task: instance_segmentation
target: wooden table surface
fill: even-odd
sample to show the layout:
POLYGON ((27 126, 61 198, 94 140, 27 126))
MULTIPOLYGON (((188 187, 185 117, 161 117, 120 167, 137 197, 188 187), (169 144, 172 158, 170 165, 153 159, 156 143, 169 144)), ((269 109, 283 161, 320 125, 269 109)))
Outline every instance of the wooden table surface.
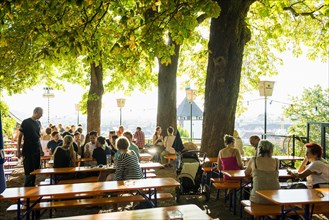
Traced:
POLYGON ((217 163, 217 161, 218 157, 206 157, 205 162, 217 163))
POLYGON ((7 152, 5 153, 10 152, 16 152, 17 150, 17 148, 4 148, 4 150, 3 148, 4 152, 7 152))
MULTIPOLYGON (((303 160, 304 158, 305 157, 293 156, 272 156, 272 158, 276 158, 280 161, 292 161, 303 160)), ((244 161, 247 161, 251 159, 253 157, 251 156, 246 156, 242 157, 243 162, 244 161)))
MULTIPOLYGON (((78 163, 85 162, 93 161, 97 161, 93 158, 79 158, 74 162, 78 163)), ((53 164, 54 162, 54 160, 50 160, 49 158, 48 164, 53 164)), ((49 156, 44 156, 47 157, 49 156)))
MULTIPOLYGON (((245 172, 245 170, 222 170, 221 172, 226 175, 232 178, 237 178, 237 179, 241 178, 245 178, 246 177, 245 172)), ((279 178, 291 178, 291 175, 288 174, 286 169, 279 169, 279 178)))
POLYGON ((181 184, 172 178, 154 178, 152 179, 140 179, 136 180, 116 181, 97 182, 87 183, 64 184, 62 185, 47 185, 36 187, 20 187, 6 188, 4 192, 0 196, 0 200, 12 200, 22 198, 36 198, 44 196, 57 195, 71 195, 83 193, 90 194, 106 192, 116 192, 130 190, 130 191, 143 189, 148 188, 164 188, 177 187, 181 184))
POLYGON ((57 218, 52 218, 52 220, 94 220, 117 219, 122 219, 151 220, 155 220, 153 219, 162 220, 169 219, 168 211, 174 211, 179 210, 183 215, 182 219, 187 220, 195 220, 193 219, 202 220, 211 220, 212 218, 202 211, 198 206, 194 205, 182 205, 178 206, 165 207, 157 208, 153 208, 138 210, 127 211, 121 212, 106 213, 100 214, 87 215, 71 217, 57 218))
MULTIPOLYGON (((31 175, 50 174, 61 174, 68 173, 87 172, 95 172, 107 170, 115 170, 114 166, 113 165, 109 167, 107 166, 100 167, 96 166, 95 167, 87 166, 78 167, 58 168, 46 168, 34 170, 34 171, 30 173, 31 175)), ((148 162, 146 163, 140 163, 140 165, 143 170, 157 168, 163 167, 163 165, 159 163, 155 162, 148 162)))
POLYGON ((83 166, 81 167, 76 167, 58 168, 46 168, 34 170, 34 171, 30 173, 31 175, 50 174, 61 174, 69 173, 88 172, 94 172, 106 170, 112 169, 115 170, 114 166, 108 167, 97 167, 83 166))
POLYGON ((268 190, 260 190, 256 191, 256 193, 272 202, 280 205, 299 204, 321 203, 325 202, 329 204, 329 188, 318 188, 316 189, 290 189, 268 190))

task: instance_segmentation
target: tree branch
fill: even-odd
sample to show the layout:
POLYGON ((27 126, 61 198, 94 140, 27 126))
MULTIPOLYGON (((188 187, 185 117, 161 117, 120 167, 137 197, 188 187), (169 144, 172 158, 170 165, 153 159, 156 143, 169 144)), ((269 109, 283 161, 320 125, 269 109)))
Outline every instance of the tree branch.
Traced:
POLYGON ((92 22, 95 17, 96 17, 99 12, 101 7, 102 7, 103 3, 103 1, 102 1, 99 6, 96 10, 96 13, 90 18, 92 19, 87 20, 84 26, 83 31, 84 32, 88 24, 92 22))
POLYGON ((302 16, 309 16, 314 19, 317 19, 314 14, 314 13, 318 11, 322 8, 326 6, 329 6, 324 4, 311 11, 307 12, 297 12, 294 8, 293 6, 298 3, 295 3, 291 5, 283 8, 283 10, 288 11, 290 11, 295 17, 302 16))
POLYGON ((209 17, 205 14, 201 14, 198 18, 197 16, 197 20, 198 24, 200 24, 207 18, 209 17))
POLYGON ((101 17, 100 18, 99 20, 98 18, 98 22, 92 35, 91 34, 91 39, 92 39, 96 32, 100 23, 104 17, 107 13, 108 12, 109 4, 107 4, 105 11, 101 17))

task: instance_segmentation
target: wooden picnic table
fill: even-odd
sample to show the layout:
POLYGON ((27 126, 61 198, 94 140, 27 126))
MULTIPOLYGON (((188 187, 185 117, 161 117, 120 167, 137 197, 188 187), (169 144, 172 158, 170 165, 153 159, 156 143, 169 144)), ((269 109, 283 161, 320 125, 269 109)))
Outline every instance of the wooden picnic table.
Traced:
POLYGON ((4 192, 0 196, 0 200, 17 200, 17 219, 21 219, 21 198, 26 200, 25 208, 26 206, 26 212, 23 217, 26 216, 27 219, 29 219, 31 210, 35 204, 39 203, 42 197, 46 196, 71 195, 79 194, 83 193, 93 195, 98 195, 101 193, 114 193, 126 191, 138 191, 139 194, 143 195, 144 198, 156 207, 157 205, 157 190, 163 188, 168 188, 177 187, 181 184, 172 178, 156 178, 152 179, 141 179, 121 181, 108 181, 104 182, 82 183, 69 184, 57 185, 48 185, 36 187, 20 187, 6 188, 4 192), (148 189, 152 190, 154 202, 151 201, 151 194, 142 189, 148 189), (30 204, 30 199, 36 199, 34 203, 30 204))
MULTIPOLYGON (((246 176, 245 174, 245 170, 222 170, 223 175, 226 175, 232 179, 234 179, 239 180, 240 184, 240 201, 242 198, 242 190, 244 186, 249 184, 251 180, 251 176, 246 176), (247 178, 250 178, 250 180, 245 182, 245 184, 243 180, 249 179, 247 178)), ((289 175, 286 169, 279 169, 279 178, 287 179, 291 178, 291 175, 289 175)), ((234 201, 234 214, 236 211, 236 201, 234 201)), ((240 208, 240 215, 242 215, 242 205, 240 208)), ((236 198, 236 197, 237 196, 233 197, 236 198)))
MULTIPOLYGON (((268 190, 257 190, 256 193, 262 197, 272 202, 281 206, 281 219, 285 219, 285 213, 292 210, 284 207, 293 206, 293 210, 296 209, 295 205, 304 205, 304 219, 309 220, 307 219, 312 219, 312 213, 310 213, 310 204, 315 205, 319 203, 329 203, 329 188, 320 188, 316 189, 290 189, 268 190)), ((296 208, 299 209, 301 208, 296 208)))
POLYGON ((17 164, 18 166, 18 161, 7 161, 3 164, 5 168, 10 169, 16 166, 17 164))
MULTIPOLYGON (((93 158, 77 158, 79 159, 75 159, 77 160, 75 161, 78 167, 79 167, 82 162, 84 162, 97 161, 93 158)), ((49 159, 48 164, 53 165, 54 161, 54 160, 49 159)))
POLYGON ((5 153, 12 153, 12 154, 16 152, 17 150, 17 148, 11 148, 13 147, 9 148, 5 148, 3 149, 5 153))
POLYGON ((140 161, 150 161, 152 158, 154 156, 148 153, 140 153, 140 161))
MULTIPOLYGON (((53 179, 54 175, 70 173, 92 172, 112 171, 115 172, 115 168, 113 164, 112 166, 87 166, 77 167, 57 168, 46 168, 34 170, 34 171, 29 174, 33 175, 37 175, 46 174, 50 175, 50 184, 53 184, 53 179)), ((143 163, 140 163, 141 168, 145 178, 146 176, 146 170, 151 169, 163 167, 163 165, 159 163, 153 162, 147 162, 143 163)))
POLYGON ((168 213, 175 211, 179 211, 183 215, 181 219, 188 220, 192 220, 196 219, 201 220, 211 220, 212 218, 203 211, 197 206, 193 204, 183 205, 167 207, 154 208, 150 209, 134 210, 130 211, 118 212, 98 214, 89 215, 75 216, 60 218, 53 218, 53 220, 94 220, 117 219, 119 220, 124 219, 133 219, 154 220, 154 219, 161 220, 165 220, 169 219, 168 213))

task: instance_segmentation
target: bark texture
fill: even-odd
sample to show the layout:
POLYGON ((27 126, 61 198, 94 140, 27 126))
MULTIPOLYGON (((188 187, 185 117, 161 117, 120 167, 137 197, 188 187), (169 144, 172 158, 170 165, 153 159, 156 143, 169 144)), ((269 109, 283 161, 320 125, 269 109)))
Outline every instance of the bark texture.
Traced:
POLYGON ((87 132, 94 130, 98 132, 100 135, 101 115, 102 101, 102 97, 104 92, 103 81, 103 71, 102 66, 100 63, 97 67, 95 63, 91 63, 91 83, 89 92, 88 96, 87 107, 87 132))
POLYGON ((206 152, 209 157, 217 156, 220 149, 224 147, 223 138, 224 134, 233 134, 234 129, 235 117, 241 75, 241 71, 244 47, 246 43, 250 40, 250 32, 246 25, 245 20, 250 6, 255 0, 219 0, 217 1, 221 8, 221 13, 219 17, 211 19, 210 36, 208 47, 209 51, 205 93, 205 101, 201 150, 206 152))
POLYGON ((167 65, 161 63, 161 59, 158 59, 159 66, 158 81, 158 93, 157 126, 161 126, 162 130, 162 135, 164 136, 168 135, 166 131, 169 126, 172 126, 177 132, 177 122, 176 95, 177 91, 176 78, 178 65, 178 61, 180 46, 171 41, 170 37, 169 42, 170 45, 174 44, 175 48, 175 55, 171 56, 171 64, 167 65))

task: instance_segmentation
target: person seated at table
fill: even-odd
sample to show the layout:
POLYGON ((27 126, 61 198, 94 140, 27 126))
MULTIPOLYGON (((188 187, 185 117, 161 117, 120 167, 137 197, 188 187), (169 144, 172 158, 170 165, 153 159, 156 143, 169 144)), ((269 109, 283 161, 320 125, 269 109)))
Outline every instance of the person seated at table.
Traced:
POLYGON ((76 154, 73 147, 73 137, 70 135, 66 135, 63 139, 63 145, 56 148, 53 155, 54 159, 54 163, 53 167, 56 168, 71 167, 75 167, 76 154))
POLYGON ((83 133, 83 128, 79 126, 77 129, 77 130, 80 134, 81 141, 83 142, 85 138, 85 135, 83 133))
POLYGON ((164 143, 165 151, 162 152, 160 156, 161 162, 161 163, 165 165, 166 167, 171 166, 169 163, 166 163, 166 158, 165 160, 164 156, 171 155, 175 155, 176 153, 175 149, 172 147, 175 139, 175 135, 173 134, 174 132, 174 128, 170 126, 170 127, 167 128, 167 134, 168 134, 164 139, 164 143))
POLYGON ((162 128, 159 126, 157 126, 154 134, 153 135, 152 139, 152 143, 156 152, 154 156, 155 161, 159 161, 160 159, 161 152, 164 150, 163 141, 163 137, 161 133, 162 133, 162 128))
MULTIPOLYGON (((134 151, 134 152, 137 156, 139 159, 139 150, 137 146, 133 143, 132 142, 132 133, 129 131, 125 131, 122 135, 128 139, 130 144, 128 148, 128 150, 133 151, 134 151)), ((119 148, 114 155, 114 158, 113 158, 115 165, 118 159, 121 154, 121 151, 119 151, 119 148)))
POLYGON ((257 151, 258 153, 257 148, 260 140, 259 136, 255 135, 251 135, 253 136, 250 136, 249 140, 250 144, 254 147, 255 151, 255 156, 257 156, 257 151))
POLYGON ((99 136, 98 138, 97 136, 96 147, 95 149, 94 149, 92 157, 97 161, 97 165, 103 164, 101 165, 107 165, 106 155, 110 155, 111 153, 109 148, 107 147, 106 146, 105 142, 105 137, 99 136))
POLYGON ((307 143, 306 145, 305 143, 306 151, 306 155, 301 165, 298 170, 298 173, 291 172, 289 169, 288 172, 292 177, 302 179, 306 178, 308 186, 313 186, 313 188, 325 188, 329 187, 329 164, 326 160, 322 158, 323 150, 321 146, 319 144, 315 143, 307 143))
MULTIPOLYGON (((63 145, 56 148, 53 157, 54 162, 53 166, 54 168, 58 168, 75 167, 76 163, 76 154, 73 147, 73 137, 70 135, 66 135, 63 139, 63 145)), ((55 175, 55 182, 56 182, 60 180, 72 179, 76 178, 76 174, 74 173, 71 173, 67 174, 61 174, 55 175)))
POLYGON ((81 136, 80 132, 76 131, 74 134, 74 143, 76 144, 77 148, 78 149, 76 153, 81 156, 82 149, 81 151, 82 143, 81 136))
POLYGON ((119 137, 116 142, 117 147, 120 152, 120 156, 118 157, 115 175, 113 180, 121 180, 138 179, 142 179, 143 177, 142 171, 140 166, 139 163, 139 159, 135 152, 131 150, 127 150, 130 145, 129 141, 126 137, 122 136, 124 137, 119 137))
POLYGON ((128 148, 129 150, 134 151, 138 158, 140 157, 140 154, 138 146, 134 143, 133 142, 133 135, 131 131, 128 130, 124 132, 123 135, 125 137, 128 139, 130 144, 128 148))
MULTIPOLYGON (((241 157, 239 150, 235 147, 235 140, 233 136, 229 135, 225 134, 227 135, 224 135, 224 143, 226 147, 219 151, 217 162, 217 168, 219 171, 224 170, 238 170, 243 169, 243 165, 241 157)), ((224 179, 230 179, 225 175, 224 175, 224 179)))
POLYGON ((111 155, 114 159, 114 156, 117 151, 115 144, 115 142, 118 137, 115 133, 115 131, 110 131, 109 134, 109 138, 107 139, 106 140, 108 146, 111 152, 111 155))
POLYGON ((87 158, 92 158, 93 152, 96 147, 96 141, 98 134, 97 136, 97 131, 91 131, 89 134, 89 136, 90 142, 89 142, 85 145, 84 152, 84 157, 87 158))
POLYGON ((271 202, 259 196, 256 192, 258 190, 271 190, 280 189, 279 178, 279 160, 275 158, 272 158, 273 151, 274 145, 267 140, 260 140, 258 147, 258 156, 250 159, 247 165, 245 172, 245 176, 252 176, 253 183, 253 187, 250 194, 250 201, 255 203, 266 204, 271 204, 271 202))
POLYGON ((116 133, 118 137, 122 136, 124 132, 124 130, 125 130, 123 125, 121 125, 120 124, 119 129, 116 133))
POLYGON ((50 140, 47 144, 47 148, 49 152, 50 156, 51 155, 55 152, 55 149, 59 146, 63 144, 63 140, 60 139, 60 137, 59 132, 55 131, 53 133, 52 131, 51 137, 52 135, 52 140, 50 140))
POLYGON ((235 140, 235 146, 239 151, 241 156, 244 156, 243 143, 241 137, 240 138, 239 134, 237 130, 234 130, 233 135, 233 136, 235 140))

